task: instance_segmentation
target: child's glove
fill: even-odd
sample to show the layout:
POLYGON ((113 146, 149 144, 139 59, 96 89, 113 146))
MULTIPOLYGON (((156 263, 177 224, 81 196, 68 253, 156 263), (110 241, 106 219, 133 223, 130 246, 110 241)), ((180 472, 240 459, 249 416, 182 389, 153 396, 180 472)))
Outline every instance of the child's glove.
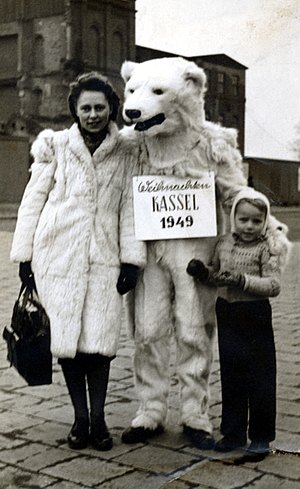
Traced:
POLYGON ((123 295, 134 288, 135 288, 137 281, 138 277, 139 267, 138 267, 134 265, 125 263, 126 264, 121 264, 121 269, 117 283, 116 287, 120 295, 123 295))
POLYGON ((186 270, 188 274, 192 276, 202 282, 206 282, 207 281, 209 276, 209 272, 208 268, 204 265, 202 261, 196 259, 192 259, 189 263, 186 270))
POLYGON ((222 286, 237 287, 241 289, 243 289, 245 285, 245 277, 243 274, 235 273, 236 272, 222 271, 224 272, 219 272, 214 274, 213 276, 213 280, 215 284, 222 287, 222 286))
POLYGON ((19 277, 23 285, 31 289, 36 289, 34 275, 31 268, 31 261, 27 261, 25 262, 21 262, 19 265, 19 277))

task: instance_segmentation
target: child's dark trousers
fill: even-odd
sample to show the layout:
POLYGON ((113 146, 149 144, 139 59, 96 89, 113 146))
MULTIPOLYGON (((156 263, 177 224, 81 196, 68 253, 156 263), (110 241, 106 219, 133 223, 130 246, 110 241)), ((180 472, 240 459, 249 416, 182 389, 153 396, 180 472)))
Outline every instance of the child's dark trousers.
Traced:
POLYGON ((275 439, 276 397, 276 359, 272 321, 272 310, 268 299, 255 301, 230 303, 218 297, 216 306, 221 375, 222 393, 222 412, 221 431, 223 435, 244 444, 247 439, 247 428, 249 423, 249 438, 253 441, 262 441, 269 442, 275 439))

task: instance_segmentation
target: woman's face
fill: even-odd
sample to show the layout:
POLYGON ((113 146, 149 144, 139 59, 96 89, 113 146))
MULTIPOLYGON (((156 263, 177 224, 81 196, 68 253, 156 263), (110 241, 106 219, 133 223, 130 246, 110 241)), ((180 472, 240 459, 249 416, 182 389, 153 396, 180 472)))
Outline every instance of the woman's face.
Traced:
POLYGON ((82 91, 77 102, 76 113, 79 119, 82 128, 89 132, 96 133, 102 130, 107 126, 109 119, 110 113, 110 109, 108 101, 104 93, 97 91, 82 91))

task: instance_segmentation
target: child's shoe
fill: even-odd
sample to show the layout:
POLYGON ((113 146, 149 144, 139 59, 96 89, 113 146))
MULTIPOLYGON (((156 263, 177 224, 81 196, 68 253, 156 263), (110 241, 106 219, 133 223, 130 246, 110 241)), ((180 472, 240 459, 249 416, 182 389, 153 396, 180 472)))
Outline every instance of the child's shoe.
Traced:
POLYGON ((236 449, 244 448, 245 446, 245 440, 230 438, 232 437, 226 437, 226 436, 221 439, 215 444, 215 451, 222 452, 228 452, 232 451, 236 449))
POLYGON ((269 442, 261 441, 255 441, 253 440, 247 449, 247 452, 255 454, 268 453, 271 451, 270 447, 269 442))

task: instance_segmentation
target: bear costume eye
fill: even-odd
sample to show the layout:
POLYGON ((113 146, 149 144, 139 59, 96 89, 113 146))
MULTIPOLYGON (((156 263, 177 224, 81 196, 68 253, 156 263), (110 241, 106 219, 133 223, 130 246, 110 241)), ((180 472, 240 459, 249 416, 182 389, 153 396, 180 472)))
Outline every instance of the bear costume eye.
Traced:
POLYGON ((154 94, 159 95, 161 95, 165 92, 161 89, 154 89, 152 90, 154 94))
POLYGON ((135 90, 131 88, 130 90, 129 88, 129 93, 133 94, 135 90))

